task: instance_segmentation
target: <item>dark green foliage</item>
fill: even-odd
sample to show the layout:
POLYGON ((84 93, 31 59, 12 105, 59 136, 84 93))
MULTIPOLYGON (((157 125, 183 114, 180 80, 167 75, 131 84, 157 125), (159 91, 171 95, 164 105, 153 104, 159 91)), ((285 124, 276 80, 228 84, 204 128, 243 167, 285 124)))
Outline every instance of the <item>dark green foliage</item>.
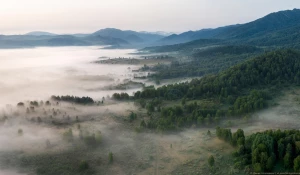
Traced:
POLYGON ((249 95, 245 96, 241 96, 237 98, 235 102, 234 101, 233 110, 234 110, 236 115, 244 114, 249 113, 265 108, 267 105, 265 99, 269 98, 268 97, 265 92, 254 90, 252 91, 251 91, 249 95))
POLYGON ((184 106, 186 103, 186 98, 183 98, 181 102, 182 105, 184 106))
MULTIPOLYGON (((276 95, 282 89, 284 85, 294 85, 300 84, 300 53, 292 50, 279 50, 274 52, 266 53, 241 64, 235 66, 223 72, 216 75, 205 76, 200 79, 195 79, 188 83, 171 84, 156 88, 152 86, 146 87, 141 91, 135 93, 133 98, 147 108, 149 114, 154 113, 154 108, 161 105, 154 104, 151 100, 157 99, 162 100, 180 100, 184 104, 182 109, 175 106, 162 109, 160 117, 156 117, 149 121, 149 127, 161 130, 173 130, 179 127, 190 126, 195 125, 200 126, 204 125, 209 126, 216 125, 226 116, 230 116, 241 117, 246 114, 250 114, 254 112, 268 107, 268 100, 270 100, 272 95, 276 95), (188 100, 207 100, 201 104, 193 103, 189 103, 188 100), (208 101, 213 101, 210 105, 208 101)), ((241 145, 245 142, 245 138, 234 139, 233 140, 235 146, 241 145)))
POLYGON ((142 120, 140 124, 140 126, 144 128, 147 127, 147 126, 144 120, 142 120))
POLYGON ((128 117, 130 122, 134 121, 137 117, 137 114, 133 112, 131 112, 128 117))
MULTIPOLYGON (((245 142, 245 138, 244 133, 242 129, 238 129, 237 132, 233 133, 232 138, 231 144, 234 146, 243 146, 245 142)), ((218 131, 218 128, 217 129, 218 131)))
POLYGON ((230 129, 228 129, 217 127, 216 129, 216 133, 217 137, 229 143, 233 142, 232 141, 232 134, 230 129))
POLYGON ((276 157, 274 153, 268 158, 266 165, 266 170, 270 172, 271 172, 274 167, 276 161, 276 157))
MULTIPOLYGON (((233 67, 217 75, 211 76, 206 76, 201 79, 195 79, 189 83, 184 83, 167 85, 157 88, 149 88, 145 89, 141 92, 139 91, 135 93, 134 98, 138 99, 141 98, 153 98, 158 97, 170 100, 182 98, 185 96, 188 98, 198 98, 218 96, 226 97, 230 95, 237 95, 242 92, 243 89, 252 87, 258 85, 262 86, 289 83, 300 84, 300 55, 298 52, 290 50, 278 50, 280 51, 271 52, 255 58, 239 65, 233 67)), ((263 97, 267 97, 267 95, 261 92, 255 95, 263 95, 263 97)))
MULTIPOLYGON (((86 105, 87 104, 94 104, 94 100, 92 98, 88 97, 80 97, 72 96, 66 95, 68 96, 51 96, 51 99, 55 101, 61 101, 73 103, 82 104, 86 105)), ((48 100, 46 103, 47 105, 48 100)))
MULTIPOLYGON (((267 131, 256 133, 249 136, 245 138, 244 145, 238 147, 237 151, 233 154, 236 156, 237 160, 242 167, 250 166, 254 172, 272 172, 275 165, 282 162, 283 164, 283 168, 287 170, 294 168, 295 171, 299 171, 300 161, 299 157, 300 153, 296 151, 296 147, 300 140, 300 130, 287 130, 283 131, 279 130, 274 131, 272 130, 267 130, 267 131)), ((217 128, 217 131, 222 131, 226 131, 226 129, 217 128)), ((233 139, 235 135, 240 135, 236 133, 233 133, 233 139)), ((241 131, 238 132, 241 133, 241 131)))
POLYGON ((129 96, 127 93, 114 93, 112 96, 113 99, 118 100, 129 100, 130 97, 129 96))
POLYGON ((263 170, 260 163, 255 163, 253 166, 253 171, 257 173, 259 173, 263 172, 263 170))
POLYGON ((297 156, 294 160, 294 170, 295 172, 299 172, 300 168, 300 156, 297 156))
POLYGON ((283 159, 284 167, 284 168, 288 169, 292 167, 292 157, 290 153, 286 153, 283 159))
POLYGON ((171 65, 166 65, 160 64, 156 65, 151 69, 157 73, 150 76, 156 79, 165 79, 181 77, 185 77, 202 76, 206 74, 211 74, 217 73, 224 70, 245 60, 262 52, 262 50, 256 47, 252 46, 230 45, 226 45, 224 46, 215 46, 207 48, 199 49, 200 50, 195 49, 191 52, 184 52, 184 55, 190 55, 190 60, 182 62, 178 61, 172 61, 171 65))
POLYGON ((79 171, 84 171, 88 169, 89 169, 89 165, 87 161, 81 161, 79 165, 79 171))
POLYGON ((209 129, 207 132, 208 137, 209 136, 211 136, 211 133, 209 129))
POLYGON ((222 46, 212 47, 207 49, 203 49, 195 53, 194 52, 194 57, 205 57, 219 55, 223 55, 227 54, 234 55, 239 55, 247 53, 253 53, 261 51, 262 50, 254 46, 238 45, 224 45, 226 46, 222 46))
POLYGON ((214 166, 215 161, 213 156, 212 155, 208 158, 208 162, 209 166, 212 166, 210 167, 214 166))
MULTIPOLYGON (((69 149, 65 151, 54 152, 52 151, 48 151, 44 153, 34 154, 20 154, 16 157, 14 157, 15 161, 12 161, 16 163, 20 166, 19 168, 25 172, 31 172, 31 174, 46 175, 92 175, 97 173, 93 166, 93 157, 89 156, 92 154, 86 155, 89 150, 85 149, 69 149), (81 164, 83 161, 87 162, 81 164), (88 169, 86 163, 88 164, 88 169), (80 168, 82 164, 82 169, 80 168)), ((17 164, 12 164, 15 166, 17 164)), ((12 156, 9 153, 8 155, 12 156)))
POLYGON ((110 151, 108 157, 110 165, 112 162, 113 164, 114 157, 112 151, 111 153, 110 151))

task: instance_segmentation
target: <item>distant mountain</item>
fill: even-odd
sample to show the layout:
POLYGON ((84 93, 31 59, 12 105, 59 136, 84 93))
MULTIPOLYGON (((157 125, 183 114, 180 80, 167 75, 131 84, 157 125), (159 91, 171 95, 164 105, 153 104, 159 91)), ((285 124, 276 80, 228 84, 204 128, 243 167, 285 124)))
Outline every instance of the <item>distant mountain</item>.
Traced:
POLYGON ((131 44, 128 41, 118 38, 108 36, 94 35, 91 35, 87 36, 83 38, 82 39, 87 42, 93 45, 112 45, 116 46, 127 45, 131 44))
POLYGON ((128 30, 123 30, 112 28, 105 28, 107 29, 102 29, 92 34, 93 35, 107 37, 120 38, 118 39, 128 40, 131 44, 144 42, 142 43, 148 43, 156 41, 164 37, 164 36, 156 34, 139 32, 128 30))
POLYGON ((48 40, 47 41, 47 46, 79 46, 90 45, 90 44, 74 36, 70 35, 60 35, 56 36, 48 40))
POLYGON ((43 35, 39 36, 29 35, 2 35, 0 38, 0 48, 19 48, 28 47, 49 46, 73 46, 92 45, 89 43, 84 41, 79 38, 69 35, 59 35, 51 36, 43 35))
POLYGON ((138 32, 130 30, 123 30, 111 28, 102 29, 91 34, 81 34, 59 35, 47 32, 39 31, 30 32, 24 35, 0 35, 0 48, 23 47, 48 46, 53 46, 98 45, 110 45, 114 48, 136 48, 149 47, 145 50, 155 51, 154 50, 162 52, 167 51, 189 51, 203 47, 226 45, 245 45, 267 47, 287 47, 300 48, 300 9, 294 9, 272 13, 254 21, 248 23, 226 26, 213 29, 204 29, 197 31, 189 31, 179 34, 173 34, 165 37, 163 32, 138 32), (163 46, 162 48, 149 46, 163 46))
POLYGON ((40 31, 34 31, 32 32, 27 33, 24 35, 38 36, 52 36, 57 35, 52 33, 40 31))
POLYGON ((159 41, 156 45, 161 45, 174 44, 188 42, 193 40, 202 39, 219 39, 228 40, 245 43, 250 42, 253 44, 259 44, 259 41, 273 39, 269 42, 281 40, 289 40, 285 38, 290 36, 279 36, 279 34, 285 33, 284 30, 288 30, 294 34, 298 34, 300 22, 300 9, 295 9, 293 10, 289 10, 272 13, 254 21, 245 24, 241 24, 222 27, 217 28, 213 29, 204 29, 197 31, 190 31, 182 33, 177 35, 175 34, 164 38, 159 41))
POLYGON ((204 39, 208 39, 213 38, 217 35, 223 32, 229 31, 230 29, 234 28, 240 25, 233 25, 229 26, 221 27, 214 29, 204 29, 197 31, 189 31, 179 34, 174 34, 169 36, 162 39, 157 42, 158 43, 161 45, 165 45, 183 43, 188 42, 193 40, 204 39))
POLYGON ((236 26, 225 32, 220 33, 215 36, 216 38, 231 39, 242 39, 263 36, 268 33, 284 29, 300 24, 300 11, 299 9, 295 9, 293 10, 289 10, 276 12, 272 13, 254 21, 241 25, 236 26))
POLYGON ((144 42, 144 40, 136 35, 132 34, 127 36, 126 35, 125 39, 130 42, 135 43, 140 43, 144 42))

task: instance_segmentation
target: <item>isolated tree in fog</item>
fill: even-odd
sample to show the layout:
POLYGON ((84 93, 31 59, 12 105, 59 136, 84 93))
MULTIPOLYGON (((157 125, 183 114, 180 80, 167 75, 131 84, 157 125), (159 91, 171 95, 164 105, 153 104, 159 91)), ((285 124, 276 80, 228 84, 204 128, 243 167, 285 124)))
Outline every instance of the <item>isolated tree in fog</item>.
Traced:
POLYGON ((22 102, 20 102, 16 105, 19 107, 24 107, 24 103, 22 102))
POLYGON ((37 117, 37 122, 39 123, 43 122, 42 121, 41 117, 37 117))
POLYGON ((52 104, 48 101, 47 100, 45 104, 48 106, 50 106, 52 104))
POLYGON ((89 167, 89 165, 87 161, 81 161, 79 167, 80 172, 81 171, 84 171, 88 169, 89 167))
POLYGON ((18 135, 21 136, 23 135, 23 130, 22 129, 18 129, 18 135))
POLYGON ((109 163, 113 163, 113 153, 111 152, 109 152, 109 163))
POLYGON ((211 136, 211 134, 210 130, 208 130, 207 135, 210 136, 211 136))

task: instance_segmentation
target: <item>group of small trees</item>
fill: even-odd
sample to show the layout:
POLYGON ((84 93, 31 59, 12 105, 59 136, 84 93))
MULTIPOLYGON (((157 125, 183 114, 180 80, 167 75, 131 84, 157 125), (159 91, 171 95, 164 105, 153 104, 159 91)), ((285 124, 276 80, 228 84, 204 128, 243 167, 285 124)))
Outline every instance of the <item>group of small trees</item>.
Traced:
POLYGON ((93 147, 95 147, 99 145, 102 141, 102 135, 100 131, 98 131, 95 133, 90 134, 90 133, 83 134, 81 130, 80 133, 80 138, 83 139, 86 144, 87 145, 93 147))
POLYGON ((67 95, 65 96, 53 96, 55 95, 51 96, 51 99, 55 101, 63 101, 73 103, 86 105, 90 104, 94 104, 95 103, 93 99, 90 97, 80 97, 67 95))
MULTIPOLYGON (((49 106, 52 104, 48 101, 47 101, 44 103, 43 101, 37 102, 39 101, 29 101, 29 106, 34 107, 43 106, 44 105, 49 106)), ((18 104, 17 102, 17 107, 25 107, 25 103, 23 102, 19 102, 18 104)))
POLYGON ((122 93, 124 92, 120 93, 114 93, 112 96, 113 99, 118 100, 129 100, 130 98, 130 96, 126 93, 122 93))

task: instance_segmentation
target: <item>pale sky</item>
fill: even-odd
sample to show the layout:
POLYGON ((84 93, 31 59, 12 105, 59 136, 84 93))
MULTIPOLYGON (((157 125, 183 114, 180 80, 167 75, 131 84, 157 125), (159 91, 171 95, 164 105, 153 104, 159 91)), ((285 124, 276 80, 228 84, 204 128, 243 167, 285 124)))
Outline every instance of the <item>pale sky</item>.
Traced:
POLYGON ((103 28, 112 27, 127 30, 127 29, 141 31, 155 31, 180 32, 191 30, 198 30, 204 28, 212 28, 239 23, 246 23, 266 15, 272 12, 289 9, 300 8, 300 0, 0 0, 0 34, 21 34, 33 31, 46 31, 56 33, 90 33, 103 28))

